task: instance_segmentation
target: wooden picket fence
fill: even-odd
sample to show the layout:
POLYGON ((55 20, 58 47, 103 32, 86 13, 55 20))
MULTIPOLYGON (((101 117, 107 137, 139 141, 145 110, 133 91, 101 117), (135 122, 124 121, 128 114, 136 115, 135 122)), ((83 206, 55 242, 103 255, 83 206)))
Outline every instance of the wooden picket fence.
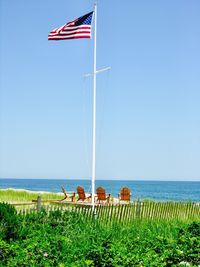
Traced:
POLYGON ((196 219, 200 219, 200 207, 199 203, 170 202, 143 202, 139 200, 129 204, 113 205, 97 205, 95 208, 95 212, 93 212, 92 207, 87 205, 73 205, 69 203, 65 203, 43 204, 40 198, 34 205, 24 206, 25 205, 19 206, 15 205, 19 213, 24 214, 35 212, 39 212, 44 209, 48 213, 57 210, 64 211, 75 212, 86 218, 91 219, 95 217, 98 221, 107 224, 121 223, 122 224, 130 224, 134 220, 140 219, 151 220, 170 220, 174 219, 181 220, 196 219))

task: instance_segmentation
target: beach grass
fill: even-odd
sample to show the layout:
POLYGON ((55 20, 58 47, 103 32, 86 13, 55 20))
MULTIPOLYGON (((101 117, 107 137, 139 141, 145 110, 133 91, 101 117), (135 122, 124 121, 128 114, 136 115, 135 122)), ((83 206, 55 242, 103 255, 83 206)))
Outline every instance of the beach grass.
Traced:
POLYGON ((39 195, 40 195, 43 200, 58 200, 62 199, 64 195, 61 193, 40 192, 36 192, 25 190, 7 189, 0 189, 0 202, 12 203, 15 202, 15 203, 20 202, 31 202, 32 200, 36 200, 39 195))

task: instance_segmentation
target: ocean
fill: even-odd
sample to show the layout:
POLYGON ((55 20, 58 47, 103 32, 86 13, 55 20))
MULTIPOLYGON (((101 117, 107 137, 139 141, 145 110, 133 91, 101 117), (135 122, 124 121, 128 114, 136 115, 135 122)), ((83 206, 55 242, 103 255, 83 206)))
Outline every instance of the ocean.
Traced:
MULTIPOLYGON (((185 181, 136 181, 132 180, 127 181, 123 180, 96 180, 96 187, 101 186, 105 188, 106 192, 111 194, 112 196, 117 197, 119 192, 122 187, 126 186, 130 188, 132 195, 132 199, 147 199, 161 201, 187 201, 200 202, 200 182, 196 181, 195 182, 185 181)), ((91 180, 75 180, 69 179, 65 180, 57 179, 0 179, 0 189, 12 188, 15 189, 23 189, 35 191, 61 192, 61 185, 69 192, 76 192, 76 187, 79 185, 85 188, 85 192, 91 192, 91 180)))

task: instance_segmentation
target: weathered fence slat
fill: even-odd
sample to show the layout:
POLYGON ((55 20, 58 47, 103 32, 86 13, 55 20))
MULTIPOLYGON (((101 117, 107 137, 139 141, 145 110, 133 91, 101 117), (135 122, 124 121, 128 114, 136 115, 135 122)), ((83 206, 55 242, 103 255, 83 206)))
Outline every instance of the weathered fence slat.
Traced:
MULTIPOLYGON (((108 205, 100 204, 95 207, 96 216, 94 221, 105 224, 111 226, 116 223, 120 223, 123 225, 130 224, 136 219, 146 219, 151 220, 156 219, 160 220, 183 219, 193 219, 197 218, 200 214, 200 206, 198 203, 170 202, 143 202, 139 199, 132 203, 113 205, 114 204, 108 205)), ((62 204, 56 203, 46 204, 42 205, 41 196, 38 196, 37 200, 34 207, 30 206, 16 205, 18 214, 24 215, 35 212, 39 212, 43 209, 45 209, 48 215, 52 211, 60 210, 62 212, 68 211, 71 212, 75 212, 83 216, 87 220, 93 219, 94 215, 93 211, 91 206, 77 204, 75 205, 71 205, 66 203, 62 204)))

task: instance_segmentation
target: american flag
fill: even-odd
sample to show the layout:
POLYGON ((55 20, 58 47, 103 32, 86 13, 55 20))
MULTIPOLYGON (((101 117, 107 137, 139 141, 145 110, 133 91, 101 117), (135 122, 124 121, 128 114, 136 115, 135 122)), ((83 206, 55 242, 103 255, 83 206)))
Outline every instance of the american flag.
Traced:
POLYGON ((48 40, 64 40, 82 38, 91 38, 91 25, 93 12, 91 12, 89 13, 64 25, 51 31, 48 35, 48 40))

